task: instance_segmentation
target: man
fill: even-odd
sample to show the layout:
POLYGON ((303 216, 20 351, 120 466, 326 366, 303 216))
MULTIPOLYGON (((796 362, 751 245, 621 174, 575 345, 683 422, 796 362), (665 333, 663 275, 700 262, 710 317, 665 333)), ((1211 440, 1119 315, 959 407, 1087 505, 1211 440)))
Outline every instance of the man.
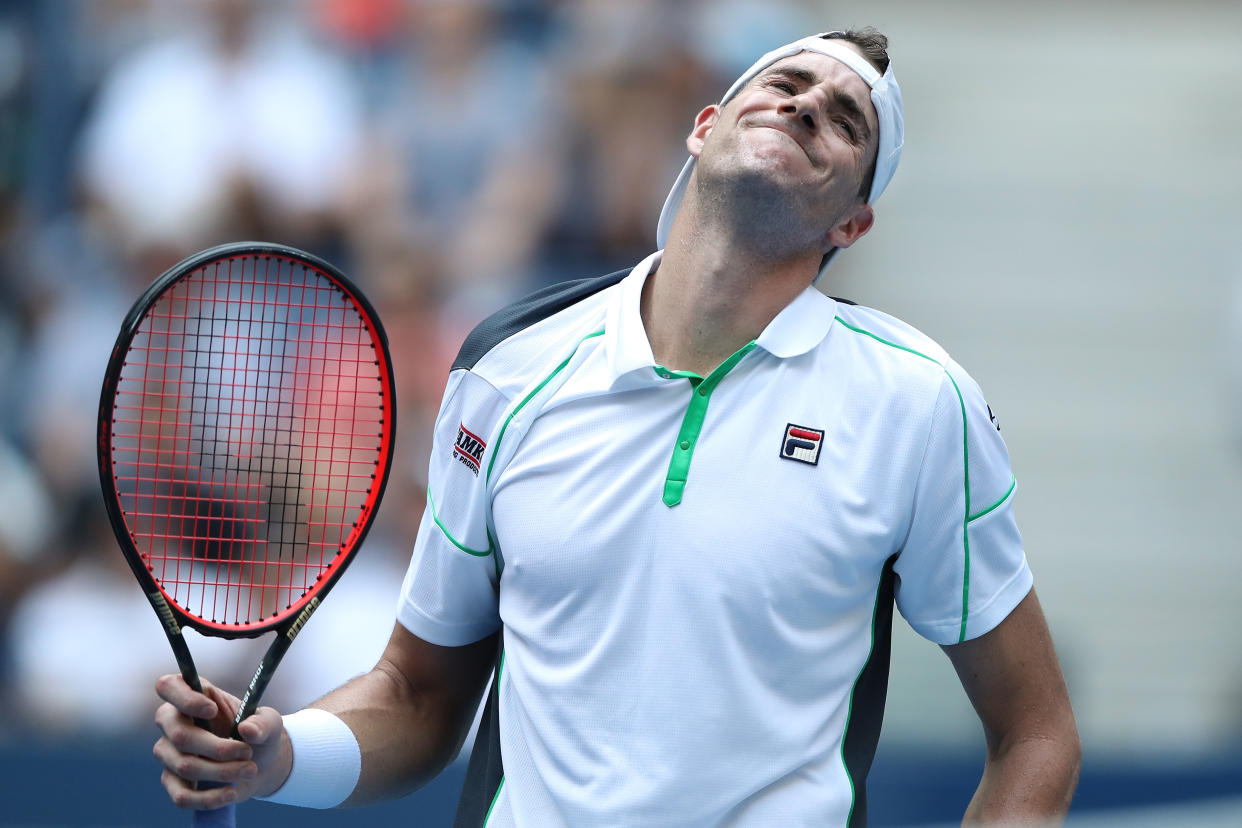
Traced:
POLYGON ((902 145, 901 101, 881 36, 871 30, 810 37, 763 56, 717 104, 700 112, 686 141, 691 155, 665 206, 657 236, 664 248, 628 272, 550 289, 492 317, 468 338, 452 371, 436 428, 427 507, 403 590, 392 640, 377 668, 289 718, 264 708, 240 727, 246 745, 193 729, 189 716, 214 717, 221 733, 232 699, 211 687, 205 700, 172 675, 158 681, 164 783, 179 806, 203 807, 254 794, 303 805, 359 804, 410 790, 438 772, 458 750, 492 664, 497 668, 458 815, 458 825, 864 825, 865 783, 882 720, 893 600, 916 631, 945 647, 983 723, 989 755, 967 822, 1039 822, 1064 816, 1076 782, 1080 748, 1068 698, 1014 523, 1008 455, 977 386, 936 344, 892 317, 825 297, 810 286, 835 255, 870 230, 874 201, 892 177, 902 145), (237 789, 189 790, 192 779, 235 781, 237 789))

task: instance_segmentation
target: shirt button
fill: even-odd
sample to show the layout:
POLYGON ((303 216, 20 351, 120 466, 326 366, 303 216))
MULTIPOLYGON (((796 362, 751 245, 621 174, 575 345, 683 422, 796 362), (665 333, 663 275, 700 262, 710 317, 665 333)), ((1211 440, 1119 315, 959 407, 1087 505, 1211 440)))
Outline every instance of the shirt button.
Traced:
POLYGON ((683 441, 679 444, 682 451, 689 450, 690 445, 689 441, 683 441))

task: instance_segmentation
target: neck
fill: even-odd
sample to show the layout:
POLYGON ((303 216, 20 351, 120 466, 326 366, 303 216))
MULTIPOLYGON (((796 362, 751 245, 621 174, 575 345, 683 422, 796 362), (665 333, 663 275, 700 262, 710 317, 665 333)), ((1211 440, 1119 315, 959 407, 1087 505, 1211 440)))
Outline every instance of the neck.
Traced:
POLYGON ((684 204, 668 240, 658 271, 649 276, 643 288, 640 309, 644 326, 657 363, 676 370, 691 371, 705 376, 736 351, 758 337, 769 323, 812 282, 820 261, 813 255, 783 258, 740 243, 736 235, 710 223, 693 222, 693 212, 684 204))

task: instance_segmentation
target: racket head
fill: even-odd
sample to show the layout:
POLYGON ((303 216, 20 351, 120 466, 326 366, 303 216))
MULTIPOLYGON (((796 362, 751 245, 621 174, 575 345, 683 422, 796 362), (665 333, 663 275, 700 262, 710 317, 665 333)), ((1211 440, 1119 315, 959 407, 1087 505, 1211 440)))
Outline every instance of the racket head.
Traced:
POLYGON ((395 441, 395 387, 387 338, 377 314, 362 292, 332 264, 296 248, 263 242, 238 242, 210 248, 179 262, 154 281, 127 314, 111 354, 101 392, 97 446, 100 479, 107 511, 121 549, 171 637, 184 625, 220 638, 254 637, 274 628, 299 628, 344 571, 368 533, 387 483, 395 441))

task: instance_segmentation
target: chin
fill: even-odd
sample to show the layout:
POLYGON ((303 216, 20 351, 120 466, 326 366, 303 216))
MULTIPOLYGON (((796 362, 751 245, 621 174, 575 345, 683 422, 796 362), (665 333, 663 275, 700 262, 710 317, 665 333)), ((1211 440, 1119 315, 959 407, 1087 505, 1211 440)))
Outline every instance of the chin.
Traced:
POLYGON ((785 156, 757 154, 737 165, 730 173, 737 186, 774 193, 787 203, 798 203, 805 194, 807 183, 807 171, 785 156))
POLYGON ((809 180, 815 175, 805 154, 791 137, 772 129, 755 130, 769 135, 749 135, 750 140, 736 142, 728 151, 715 154, 712 158, 700 157, 697 172, 702 187, 724 199, 761 203, 777 213, 783 213, 806 201, 809 180))

